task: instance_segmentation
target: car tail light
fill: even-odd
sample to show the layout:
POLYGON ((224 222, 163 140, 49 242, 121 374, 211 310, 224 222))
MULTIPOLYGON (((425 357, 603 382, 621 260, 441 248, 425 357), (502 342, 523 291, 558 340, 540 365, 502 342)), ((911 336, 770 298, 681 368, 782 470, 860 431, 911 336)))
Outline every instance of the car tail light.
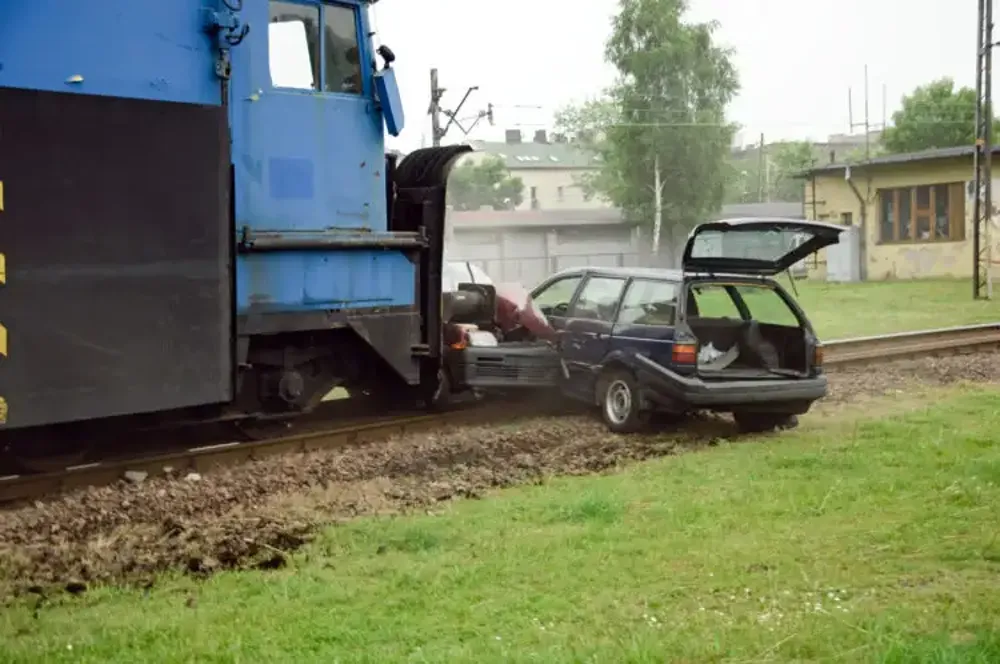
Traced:
POLYGON ((817 344, 814 346, 813 357, 813 366, 816 368, 820 368, 823 366, 824 356, 824 349, 821 344, 817 344))
POLYGON ((677 364, 697 364, 697 344, 683 343, 675 343, 673 347, 672 356, 672 361, 677 364))

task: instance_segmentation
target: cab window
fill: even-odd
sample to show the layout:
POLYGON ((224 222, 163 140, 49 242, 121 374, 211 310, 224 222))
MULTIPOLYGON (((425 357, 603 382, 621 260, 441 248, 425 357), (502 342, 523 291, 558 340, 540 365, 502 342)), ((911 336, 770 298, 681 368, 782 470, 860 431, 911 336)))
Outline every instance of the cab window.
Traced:
POLYGON ((330 3, 302 4, 285 0, 270 0, 269 5, 268 39, 269 43, 269 63, 272 85, 278 88, 312 90, 337 93, 359 94, 363 91, 357 12, 354 7, 330 3), (322 49, 320 45, 321 31, 323 38, 322 49))
POLYGON ((361 68, 357 35, 356 10, 352 7, 331 4, 324 6, 324 71, 325 91, 358 94, 362 93, 361 68))
POLYGON ((670 282, 640 279, 635 279, 629 286, 622 303, 618 318, 618 323, 628 325, 658 325, 669 326, 675 324, 679 284, 670 282))
POLYGON ((320 18, 320 8, 316 5, 307 5, 284 1, 272 0, 269 4, 269 22, 268 29, 270 74, 273 86, 283 88, 315 90, 319 80, 320 64, 318 39, 320 18))
POLYGON ((573 309, 572 317, 577 318, 591 319, 609 322, 613 321, 626 280, 621 278, 601 277, 592 277, 585 284, 573 309))
POLYGON ((534 295, 532 299, 537 307, 546 315, 565 316, 568 311, 570 303, 583 276, 576 275, 560 279, 550 284, 534 295))

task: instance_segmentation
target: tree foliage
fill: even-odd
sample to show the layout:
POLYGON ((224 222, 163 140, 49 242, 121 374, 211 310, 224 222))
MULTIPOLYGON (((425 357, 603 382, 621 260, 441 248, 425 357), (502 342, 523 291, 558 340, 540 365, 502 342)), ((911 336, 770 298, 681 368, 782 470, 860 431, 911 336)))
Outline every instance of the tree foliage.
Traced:
POLYGON ((766 145, 764 154, 768 170, 767 178, 762 171, 759 146, 732 157, 728 163, 727 184, 725 203, 744 203, 769 201, 799 202, 805 199, 803 181, 798 175, 816 165, 818 158, 816 146, 806 141, 794 141, 766 145))
POLYGON ((449 202, 456 210, 478 210, 483 207, 489 207, 495 210, 514 209, 523 202, 524 182, 518 177, 512 176, 501 157, 491 155, 478 162, 469 160, 456 167, 450 174, 447 190, 449 202))
MULTIPOLYGON (((884 130, 881 141, 888 152, 897 153, 958 146, 972 146, 975 141, 975 121, 976 95, 974 89, 966 87, 956 89, 953 79, 943 78, 918 87, 910 94, 903 97, 901 108, 892 115, 892 125, 884 130)), ((993 127, 996 134, 998 125, 993 127)))
POLYGON ((769 150, 768 160, 772 169, 770 180, 770 192, 771 200, 788 201, 803 201, 804 183, 800 176, 804 172, 815 166, 817 162, 817 157, 812 143, 801 141, 780 143, 769 150))
POLYGON ((687 7, 685 0, 621 0, 604 55, 617 68, 617 82, 600 98, 562 111, 557 117, 558 128, 597 154, 602 165, 600 171, 581 180, 586 193, 601 196, 622 209, 629 220, 651 227, 657 195, 662 205, 664 242, 672 246, 691 226, 717 210, 722 202, 726 181, 726 161, 735 128, 725 121, 725 108, 738 89, 737 76, 728 52, 713 43, 714 23, 685 23, 681 18, 687 7), (654 191, 654 166, 658 161, 661 173, 662 191, 654 191))

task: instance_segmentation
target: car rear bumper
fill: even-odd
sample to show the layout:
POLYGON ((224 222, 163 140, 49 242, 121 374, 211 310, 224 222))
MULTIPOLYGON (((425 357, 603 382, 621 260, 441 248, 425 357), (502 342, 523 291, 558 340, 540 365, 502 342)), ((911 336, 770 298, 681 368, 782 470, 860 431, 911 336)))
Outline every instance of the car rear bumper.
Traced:
POLYGON ((464 349, 449 351, 447 362, 455 385, 460 387, 483 388, 540 388, 555 387, 558 383, 559 373, 561 365, 558 353, 548 344, 536 342, 506 343, 496 347, 468 347, 464 349))
POLYGON ((727 410, 731 409, 770 410, 774 407, 789 412, 805 412, 813 402, 826 396, 828 389, 828 379, 822 375, 806 378, 780 378, 756 380, 718 380, 706 381, 696 377, 683 376, 643 356, 635 355, 636 375, 642 388, 673 402, 696 408, 727 410))

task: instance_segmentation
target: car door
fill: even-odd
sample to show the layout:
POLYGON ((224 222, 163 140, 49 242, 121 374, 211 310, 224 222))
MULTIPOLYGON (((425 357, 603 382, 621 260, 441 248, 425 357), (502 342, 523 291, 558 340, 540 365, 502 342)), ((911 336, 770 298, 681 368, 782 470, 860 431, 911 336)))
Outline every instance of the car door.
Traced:
POLYGON ((679 295, 681 291, 681 284, 674 281, 638 278, 630 282, 624 296, 613 328, 612 349, 642 354, 662 366, 668 366, 672 363, 679 295))
POLYGON ((560 338, 560 349, 564 367, 565 390, 581 396, 592 394, 595 380, 605 358, 611 350, 613 328, 622 294, 628 281, 627 278, 607 276, 597 274, 589 277, 583 285, 571 308, 560 338))
POLYGON ((550 327, 557 332, 564 328, 574 298, 584 277, 584 273, 573 273, 566 275, 560 276, 540 286, 533 291, 530 296, 535 308, 543 314, 550 327))
POLYGON ((685 272, 743 274, 772 276, 790 269, 794 264, 825 247, 839 242, 839 237, 846 227, 826 223, 800 220, 765 218, 746 218, 711 222, 699 225, 690 233, 683 255, 682 264, 685 272))

